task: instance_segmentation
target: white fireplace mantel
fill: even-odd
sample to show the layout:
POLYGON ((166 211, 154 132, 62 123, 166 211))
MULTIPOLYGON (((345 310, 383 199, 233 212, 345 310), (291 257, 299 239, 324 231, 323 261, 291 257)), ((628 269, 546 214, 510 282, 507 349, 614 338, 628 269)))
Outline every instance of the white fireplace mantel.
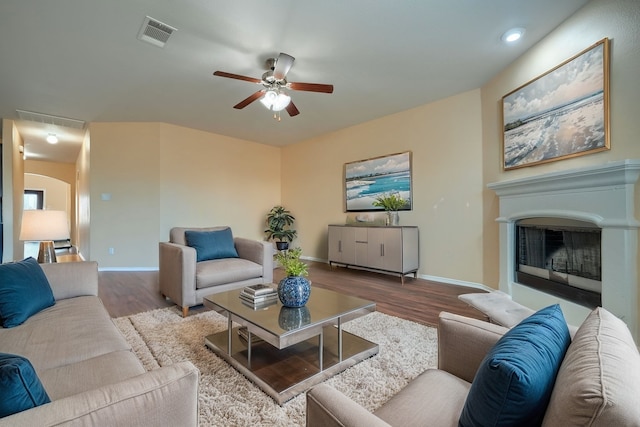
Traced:
POLYGON ((513 268, 515 264, 515 222, 525 218, 563 218, 590 222, 602 228, 602 305, 627 323, 636 341, 640 330, 638 311, 638 232, 640 224, 636 217, 635 186, 640 176, 640 159, 630 159, 582 168, 562 171, 488 184, 488 188, 496 192, 500 200, 500 216, 496 219, 500 224, 500 290, 509 293, 514 300, 535 309, 554 303, 560 303, 569 323, 580 324, 590 310, 586 308, 516 283, 513 268))

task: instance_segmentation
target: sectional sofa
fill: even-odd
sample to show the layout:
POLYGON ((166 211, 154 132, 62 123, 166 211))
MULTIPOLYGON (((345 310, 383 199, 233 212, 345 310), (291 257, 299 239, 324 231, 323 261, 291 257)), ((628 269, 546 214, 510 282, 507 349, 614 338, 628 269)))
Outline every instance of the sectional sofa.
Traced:
MULTIPOLYGON (((98 275, 96 262, 72 262, 41 265, 50 285, 55 304, 37 312, 16 326, 0 328, 0 353, 21 356, 29 361, 45 391, 50 402, 0 418, 0 427, 68 425, 151 426, 165 425, 196 426, 198 422, 198 370, 188 361, 146 372, 129 345, 112 321, 98 296, 98 275)), ((11 308, 0 302, 3 316, 11 308)), ((13 297, 0 288, 0 298, 13 297)), ((9 394, 5 391, 0 392, 5 397, 9 394)))

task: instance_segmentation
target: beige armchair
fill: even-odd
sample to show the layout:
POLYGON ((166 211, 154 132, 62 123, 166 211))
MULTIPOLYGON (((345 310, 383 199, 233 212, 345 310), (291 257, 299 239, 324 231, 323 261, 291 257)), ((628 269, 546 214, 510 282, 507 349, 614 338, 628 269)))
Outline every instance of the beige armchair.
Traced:
MULTIPOLYGON (((438 369, 429 369, 414 379, 388 401, 372 413, 326 383, 315 386, 307 392, 307 427, 343 427, 412 426, 457 427, 465 403, 473 382, 478 380, 476 374, 486 354, 509 328, 444 312, 439 316, 438 333, 438 369)), ((545 409, 542 422, 542 427, 595 426, 640 426, 640 406, 637 398, 640 394, 640 355, 630 332, 624 322, 600 306, 594 310, 577 330, 565 354, 554 382, 549 402, 545 409)), ((481 394, 493 396, 490 390, 476 388, 481 394)), ((492 400, 500 405, 507 399, 506 394, 500 399, 492 400)), ((527 382, 531 376, 522 376, 527 382)), ((493 425, 503 425, 496 421, 493 425)))
POLYGON ((233 243, 238 254, 238 258, 224 258, 201 261, 197 262, 197 252, 195 248, 187 245, 185 231, 208 232, 225 230, 229 227, 190 228, 176 227, 171 229, 169 242, 159 242, 159 282, 160 292, 165 298, 169 298, 182 308, 183 316, 187 315, 190 307, 201 304, 204 296, 256 284, 267 284, 273 281, 273 248, 272 243, 237 237, 233 238, 233 243))
POLYGON ((440 427, 445 426, 456 426, 477 368, 487 352, 508 329, 501 326, 444 312, 440 315, 438 329, 438 369, 429 369, 412 381, 389 401, 372 413, 327 384, 320 384, 307 392, 307 427, 369 427, 412 426, 419 425, 440 427))

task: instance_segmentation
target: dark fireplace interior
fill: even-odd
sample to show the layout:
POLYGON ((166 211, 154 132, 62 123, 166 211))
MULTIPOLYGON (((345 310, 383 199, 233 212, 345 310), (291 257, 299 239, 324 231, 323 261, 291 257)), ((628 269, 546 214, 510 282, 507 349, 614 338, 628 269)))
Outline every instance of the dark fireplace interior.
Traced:
POLYGON ((516 282, 593 309, 601 304, 601 229, 592 224, 580 221, 545 218, 534 218, 519 221, 516 225, 516 255, 515 260, 516 282))

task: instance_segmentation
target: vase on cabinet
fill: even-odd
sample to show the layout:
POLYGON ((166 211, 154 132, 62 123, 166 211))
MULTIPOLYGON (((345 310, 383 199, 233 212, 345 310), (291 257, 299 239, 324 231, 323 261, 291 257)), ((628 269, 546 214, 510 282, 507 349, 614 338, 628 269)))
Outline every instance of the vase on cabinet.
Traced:
POLYGON ((392 226, 398 226, 399 224, 399 216, 398 211, 387 211, 387 225, 392 226))

